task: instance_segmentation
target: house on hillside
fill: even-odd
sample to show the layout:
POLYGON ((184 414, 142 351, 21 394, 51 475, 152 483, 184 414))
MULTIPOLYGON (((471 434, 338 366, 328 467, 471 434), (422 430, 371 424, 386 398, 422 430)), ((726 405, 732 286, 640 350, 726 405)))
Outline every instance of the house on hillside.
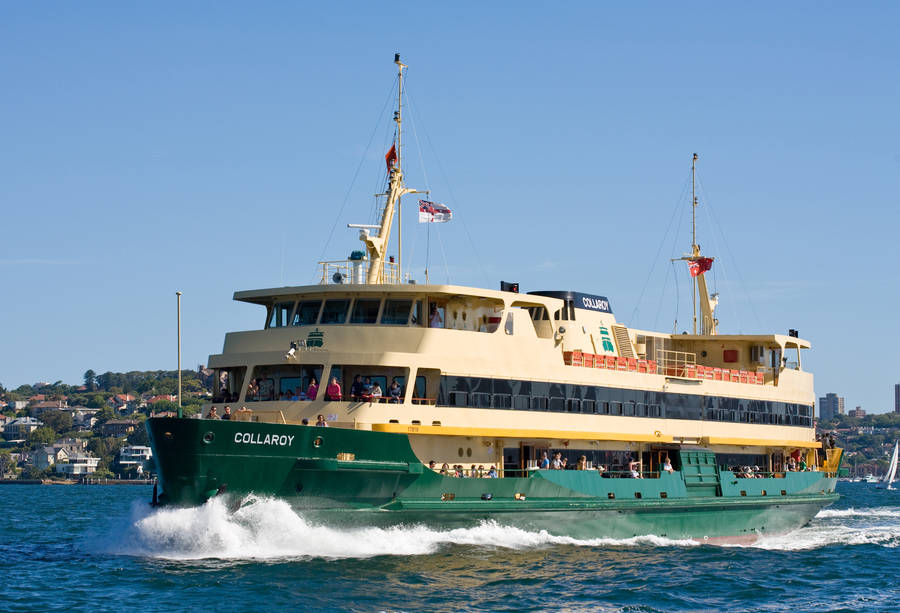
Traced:
POLYGON ((118 463, 121 467, 126 469, 134 466, 138 466, 138 473, 142 473, 145 464, 152 456, 152 449, 148 446, 128 446, 120 449, 118 457, 118 463))
POLYGON ((63 448, 57 449, 53 447, 42 447, 32 452, 30 458, 30 463, 40 470, 44 470, 60 462, 68 461, 70 457, 69 453, 63 448))
POLYGON ((32 417, 22 417, 13 420, 6 424, 3 434, 4 438, 8 440, 21 440, 26 439, 31 432, 44 425, 43 423, 32 417))
POLYGON ((28 409, 32 417, 39 417, 43 412, 53 410, 62 410, 68 408, 67 400, 46 400, 44 401, 30 403, 28 409))
POLYGON ((81 430, 91 430, 97 421, 96 414, 101 410, 99 409, 78 406, 80 407, 73 407, 72 410, 73 426, 81 430))
POLYGON ((116 411, 120 413, 133 413, 138 407, 138 399, 133 394, 116 394, 107 401, 110 406, 116 411))
POLYGON ((134 432, 138 424, 138 420, 132 420, 116 419, 114 420, 109 420, 101 426, 101 433, 105 436, 110 436, 123 437, 134 432))
POLYGON ((73 455, 86 452, 88 442, 87 439, 73 438, 62 438, 53 443, 52 447, 55 449, 64 449, 69 455, 73 455))
POLYGON ((61 474, 70 477, 82 476, 96 472, 100 459, 89 454, 77 454, 69 457, 66 462, 57 463, 54 470, 57 474, 61 474))

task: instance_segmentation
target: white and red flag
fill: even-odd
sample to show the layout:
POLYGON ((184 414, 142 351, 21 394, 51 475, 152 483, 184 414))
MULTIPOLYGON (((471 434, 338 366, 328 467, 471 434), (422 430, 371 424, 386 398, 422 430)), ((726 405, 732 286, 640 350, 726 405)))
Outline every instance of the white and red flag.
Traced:
POLYGON ((688 264, 691 277, 696 277, 712 268, 713 258, 707 258, 701 257, 694 260, 690 260, 688 264))
POLYGON ((423 200, 419 200, 419 223, 441 223, 450 221, 452 218, 452 213, 450 209, 441 204, 423 200))

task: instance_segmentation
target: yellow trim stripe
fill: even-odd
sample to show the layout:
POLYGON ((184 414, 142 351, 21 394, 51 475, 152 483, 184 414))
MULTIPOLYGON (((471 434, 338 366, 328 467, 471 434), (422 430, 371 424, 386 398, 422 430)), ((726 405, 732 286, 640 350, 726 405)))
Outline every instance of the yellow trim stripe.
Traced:
POLYGON ((734 438, 733 437, 704 437, 702 440, 709 445, 751 446, 778 447, 807 448, 821 448, 821 443, 817 441, 785 440, 769 439, 734 438))
POLYGON ((665 435, 657 431, 650 434, 640 434, 534 429, 519 429, 480 427, 453 427, 398 424, 390 423, 372 424, 372 431, 408 434, 481 437, 492 438, 547 439, 576 440, 596 440, 630 442, 659 442, 672 443, 674 438, 670 435, 665 435))

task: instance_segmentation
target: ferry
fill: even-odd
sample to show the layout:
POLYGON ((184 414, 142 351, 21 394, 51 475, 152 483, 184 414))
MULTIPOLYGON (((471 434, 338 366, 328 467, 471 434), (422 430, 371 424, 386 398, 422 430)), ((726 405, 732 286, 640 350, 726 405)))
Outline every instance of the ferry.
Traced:
MULTIPOLYGON (((721 334, 705 276, 715 259, 701 254, 694 231, 690 253, 683 257, 695 291, 692 333, 675 334, 631 328, 615 316, 611 300, 601 293, 555 288, 520 293, 518 283, 499 282, 499 290, 418 282, 405 278, 388 248, 401 197, 419 192, 404 185, 402 134, 404 65, 397 54, 397 102, 393 143, 386 157, 385 191, 379 225, 353 225, 363 245, 344 260, 320 262, 321 280, 313 285, 237 291, 233 299, 259 306, 259 329, 227 333, 222 352, 210 356, 215 396, 198 417, 151 417, 146 423, 160 475, 154 503, 197 506, 218 495, 246 501, 251 495, 278 497, 321 521, 366 525, 419 523, 458 527, 485 521, 577 537, 629 538, 642 535, 750 542, 763 535, 785 533, 804 525, 833 501, 842 449, 824 448, 815 438, 813 375, 803 368, 803 354, 811 345, 797 334, 721 334)), ((419 215, 451 215, 449 210, 422 199, 419 215)))

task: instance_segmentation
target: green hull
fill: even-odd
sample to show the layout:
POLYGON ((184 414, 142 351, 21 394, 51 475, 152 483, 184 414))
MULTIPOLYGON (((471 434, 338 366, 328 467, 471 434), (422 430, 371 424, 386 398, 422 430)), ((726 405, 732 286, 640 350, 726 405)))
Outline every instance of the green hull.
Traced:
POLYGON ((535 471, 527 478, 478 479, 445 477, 426 468, 414 454, 406 435, 356 430, 275 424, 168 418, 150 418, 147 427, 159 469, 162 504, 201 504, 212 496, 225 494, 242 497, 250 493, 286 499, 312 519, 321 518, 331 524, 374 525, 421 523, 443 527, 468 526, 482 520, 580 538, 626 538, 650 534, 672 538, 752 540, 761 534, 784 533, 804 525, 822 508, 836 501, 835 478, 820 472, 788 473, 784 478, 736 479, 709 466, 691 467, 652 479, 604 479, 593 471, 535 471))

